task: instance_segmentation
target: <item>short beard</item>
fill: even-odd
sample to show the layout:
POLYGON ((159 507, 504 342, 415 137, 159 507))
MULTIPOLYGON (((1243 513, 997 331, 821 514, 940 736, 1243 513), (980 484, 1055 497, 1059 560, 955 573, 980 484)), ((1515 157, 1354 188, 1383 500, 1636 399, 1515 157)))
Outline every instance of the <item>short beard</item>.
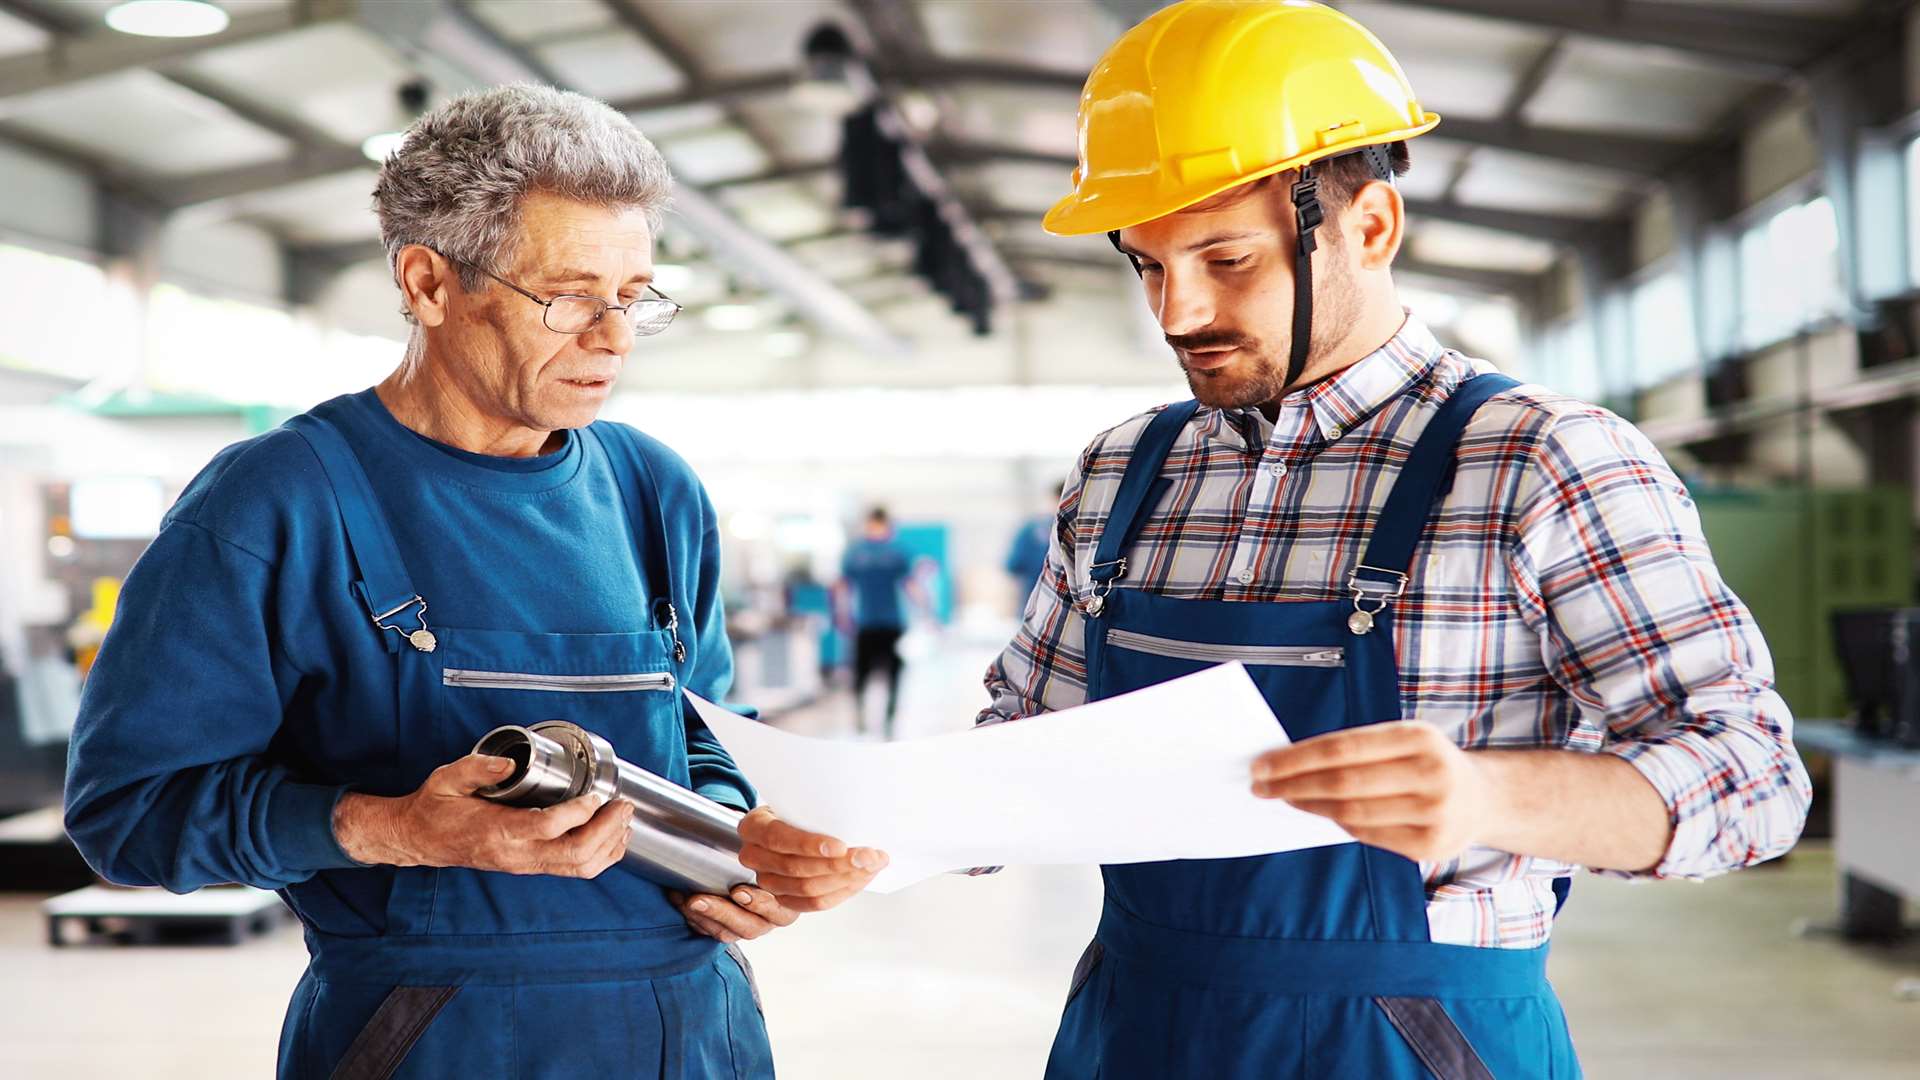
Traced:
POLYGON ((1231 410, 1278 403, 1287 393, 1317 381, 1316 361, 1328 355, 1343 341, 1359 307, 1351 273, 1344 262, 1330 257, 1325 267, 1316 267, 1310 345, 1307 360, 1297 384, 1289 386, 1286 378, 1290 352, 1290 334, 1287 342, 1271 347, 1259 339, 1234 330, 1212 330, 1166 339, 1176 351, 1233 345, 1243 350, 1243 360, 1225 369, 1194 371, 1181 362, 1191 393, 1204 407, 1231 410))

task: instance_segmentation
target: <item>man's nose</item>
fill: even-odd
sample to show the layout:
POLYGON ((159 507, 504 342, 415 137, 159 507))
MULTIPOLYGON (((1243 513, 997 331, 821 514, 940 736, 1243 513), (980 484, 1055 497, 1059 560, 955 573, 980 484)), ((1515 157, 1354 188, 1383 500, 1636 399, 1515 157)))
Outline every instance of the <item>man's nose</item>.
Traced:
POLYGON ((607 309, 594 327, 579 335, 583 346, 621 356, 627 355, 633 348, 636 337, 628 313, 607 309))
POLYGON ((1215 307, 1211 291, 1201 283, 1168 271, 1163 273, 1156 316, 1163 333, 1169 337, 1177 337, 1192 333, 1208 326, 1214 321, 1215 307))

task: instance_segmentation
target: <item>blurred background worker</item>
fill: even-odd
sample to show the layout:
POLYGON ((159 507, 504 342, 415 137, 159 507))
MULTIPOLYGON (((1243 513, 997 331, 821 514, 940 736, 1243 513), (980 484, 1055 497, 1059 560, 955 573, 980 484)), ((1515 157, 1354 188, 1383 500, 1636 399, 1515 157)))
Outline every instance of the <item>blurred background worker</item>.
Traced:
POLYGON ((1004 565, 1014 587, 1014 613, 1016 617, 1024 610, 1027 599, 1045 566, 1050 540, 1057 527, 1056 509, 1065 486, 1063 480, 1052 487, 1053 498, 1045 512, 1036 514, 1023 523, 1015 534, 1004 565))
POLYGON ((907 595, 914 572, 912 555, 896 540, 894 528, 885 507, 874 507, 867 516, 860 539, 850 545, 843 559, 839 596, 843 622, 853 639, 853 687, 857 731, 863 735, 869 730, 866 688, 874 675, 885 675, 885 697, 880 726, 884 738, 892 738, 904 663, 898 647, 907 627, 907 595))

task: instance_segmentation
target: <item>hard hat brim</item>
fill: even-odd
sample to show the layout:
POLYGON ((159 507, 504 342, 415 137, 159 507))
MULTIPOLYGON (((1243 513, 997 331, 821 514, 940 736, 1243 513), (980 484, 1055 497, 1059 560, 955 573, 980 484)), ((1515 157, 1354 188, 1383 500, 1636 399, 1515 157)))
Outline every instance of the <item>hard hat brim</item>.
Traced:
POLYGON ((1419 125, 1317 149, 1226 180, 1169 191, 1158 171, 1102 181, 1083 181, 1076 191, 1058 201, 1043 217, 1042 228, 1051 235, 1070 236, 1102 234, 1134 226, 1173 214, 1238 186, 1272 175, 1370 146, 1396 142, 1430 132, 1440 121, 1439 115, 1428 112, 1419 125))

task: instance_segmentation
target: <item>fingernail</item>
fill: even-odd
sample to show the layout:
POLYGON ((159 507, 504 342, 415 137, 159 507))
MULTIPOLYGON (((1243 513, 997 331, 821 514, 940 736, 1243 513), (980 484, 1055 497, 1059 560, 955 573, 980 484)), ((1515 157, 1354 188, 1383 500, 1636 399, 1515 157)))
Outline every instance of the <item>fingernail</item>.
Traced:
POLYGON ((866 849, 860 849, 855 852, 853 860, 856 866, 862 869, 874 869, 878 862, 875 853, 866 849))
POLYGON ((707 902, 703 900, 694 900, 690 906, 695 910, 703 912, 707 910, 708 906, 707 902))
POLYGON ((487 767, 490 771, 498 773, 507 771, 512 764, 509 759, 501 757, 490 757, 487 763, 487 767))
POLYGON ((752 901, 751 894, 744 892, 734 894, 734 901, 742 906, 748 906, 752 901))
POLYGON ((823 856, 830 856, 831 852, 831 845, 827 842, 823 841, 819 846, 819 854, 823 856))

